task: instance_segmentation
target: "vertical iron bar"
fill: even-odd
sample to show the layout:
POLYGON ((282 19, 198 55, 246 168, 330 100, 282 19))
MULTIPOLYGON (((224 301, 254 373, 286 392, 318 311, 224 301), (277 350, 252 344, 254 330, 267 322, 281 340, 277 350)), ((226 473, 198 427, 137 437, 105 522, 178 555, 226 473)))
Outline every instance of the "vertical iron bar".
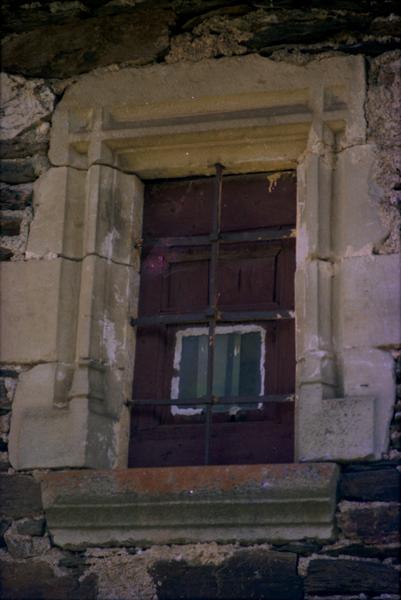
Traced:
MULTIPOLYGON (((209 285, 209 311, 213 314, 209 320, 208 343, 207 380, 207 397, 212 400, 213 394, 214 366, 216 328, 217 296, 217 271, 219 252, 219 239, 221 224, 221 208, 222 176, 223 168, 221 164, 216 164, 216 173, 214 189, 213 202, 212 236, 211 247, 211 254, 208 283, 209 285)), ((205 466, 209 463, 211 432, 211 425, 213 404, 208 404, 206 408, 205 437, 205 466)))

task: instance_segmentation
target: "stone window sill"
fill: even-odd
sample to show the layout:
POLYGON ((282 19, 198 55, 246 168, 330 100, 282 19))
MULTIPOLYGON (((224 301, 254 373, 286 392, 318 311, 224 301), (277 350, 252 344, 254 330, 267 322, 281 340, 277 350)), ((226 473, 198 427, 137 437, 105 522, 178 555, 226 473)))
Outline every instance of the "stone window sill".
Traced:
POLYGON ((56 544, 65 548, 78 549, 90 546, 137 545, 146 546, 154 544, 201 542, 215 541, 225 543, 239 541, 245 543, 268 542, 283 542, 308 538, 327 540, 332 538, 338 474, 337 465, 329 463, 245 465, 90 471, 51 472, 42 479, 42 495, 50 531, 56 544))

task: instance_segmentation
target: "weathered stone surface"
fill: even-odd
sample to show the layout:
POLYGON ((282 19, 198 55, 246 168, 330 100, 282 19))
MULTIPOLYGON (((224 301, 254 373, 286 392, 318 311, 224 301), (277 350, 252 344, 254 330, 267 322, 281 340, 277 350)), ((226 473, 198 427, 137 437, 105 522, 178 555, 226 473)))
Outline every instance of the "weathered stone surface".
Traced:
POLYGON ((362 33, 368 25, 369 19, 368 15, 358 15, 350 13, 347 14, 340 11, 331 13, 327 12, 324 18, 317 18, 317 11, 313 10, 309 11, 299 10, 292 11, 288 14, 288 18, 277 19, 279 20, 269 18, 269 14, 265 12, 265 19, 259 17, 257 30, 249 43, 249 47, 259 49, 283 43, 284 38, 287 44, 308 43, 315 43, 323 40, 336 33, 356 30, 362 33))
MULTIPOLYGON (((401 59, 399 52, 393 52, 384 54, 371 61, 369 73, 369 86, 368 90, 367 115, 369 127, 369 135, 381 146, 385 146, 389 148, 400 146, 401 134, 401 126, 399 115, 401 108, 401 75, 400 71, 401 59)), ((394 178, 398 174, 394 171, 394 178)))
POLYGON ((399 502, 401 498, 401 473, 395 468, 367 468, 359 470, 351 470, 343 472, 340 479, 339 493, 341 498, 345 500, 366 501, 399 502))
POLYGON ((15 214, 11 215, 6 214, 2 213, 4 214, 0 214, 0 235, 5 236, 16 236, 20 234, 21 218, 20 216, 15 214))
POLYGON ((374 593, 399 593, 399 572, 391 566, 370 560, 321 559, 312 559, 309 565, 307 576, 305 580, 305 591, 309 593, 320 593, 327 596, 331 594, 374 593))
POLYGON ((55 96, 48 86, 41 80, 34 80, 28 81, 21 77, 1 73, 2 105, 0 112, 0 157, 17 158, 33 155, 40 152, 45 153, 47 146, 50 127, 49 123, 45 121, 50 119, 55 103, 55 96))
POLYGON ((337 468, 332 464, 274 465, 187 467, 110 471, 49 473, 42 482, 43 498, 50 532, 57 544, 70 548, 81 548, 87 545, 129 545, 215 541, 285 541, 316 537, 322 539, 331 537, 332 530, 337 468))
POLYGON ((190 565, 183 561, 162 561, 157 563, 151 568, 150 572, 157 590, 157 598, 161 600, 176 600, 177 598, 197 600, 201 600, 207 598, 219 598, 219 595, 216 578, 216 568, 211 565, 190 565))
POLYGON ((40 257, 52 254, 62 255, 68 258, 82 258, 84 254, 84 222, 86 202, 86 192, 85 188, 86 172, 65 167, 51 168, 34 183, 34 217, 30 229, 30 234, 27 247, 27 256, 40 257), (66 197, 72 198, 67 209, 66 205, 66 197))
POLYGON ((8 410, 11 408, 11 404, 8 395, 6 385, 4 379, 0 379, 0 409, 3 410, 8 410))
POLYGON ((338 257, 347 257, 371 254, 378 243, 388 235, 388 229, 384 225, 380 218, 379 208, 383 193, 380 187, 371 184, 377 164, 377 148, 373 143, 346 148, 338 154, 336 165, 337 182, 335 196, 333 201, 334 209, 331 226, 331 233, 333 240, 333 250, 338 257))
POLYGON ((357 256, 343 260, 342 271, 343 331, 343 343, 345 347, 373 347, 399 344, 401 337, 401 264, 399 255, 393 254, 392 255, 370 256, 357 256))
POLYGON ((218 593, 218 598, 231 598, 236 599, 251 598, 283 600, 299 600, 303 599, 302 580, 297 574, 297 558, 295 554, 273 552, 260 550, 243 550, 236 553, 222 564, 217 571, 218 593))
POLYGON ((342 540, 338 542, 324 547, 321 553, 327 556, 348 556, 366 558, 373 558, 382 560, 390 558, 395 559, 395 562, 399 561, 401 546, 400 542, 385 544, 367 544, 363 542, 354 542, 347 540, 342 540))
POLYGON ((289 552, 303 556, 309 555, 318 552, 322 547, 322 543, 312 540, 305 540, 303 541, 297 541, 290 543, 278 545, 274 545, 273 548, 276 551, 285 552, 289 552))
POLYGON ((0 510, 3 515, 14 518, 22 518, 42 512, 42 507, 40 489, 39 483, 29 476, 18 474, 0 474, 0 510))
POLYGON ((8 452, 2 451, 0 451, 0 472, 3 472, 8 471, 8 470, 11 466, 9 461, 8 452))
POLYGON ((47 157, 39 154, 28 157, 20 158, 0 159, 0 181, 5 183, 14 184, 20 184, 34 181, 38 177, 49 168, 49 163, 47 157))
POLYGON ((299 420, 299 431, 303 433, 299 437, 298 456, 299 460, 342 460, 369 459, 375 455, 374 419, 375 415, 374 398, 369 396, 363 397, 331 398, 314 398, 307 388, 301 394, 299 420), (358 429, 354 427, 358 422, 358 429))
POLYGON ((11 519, 2 519, 4 518, 0 519, 0 548, 2 548, 6 546, 5 540, 4 539, 4 535, 8 528, 10 527, 11 523, 11 519))
MULTIPOLYGON (((9 449, 10 461, 14 468, 18 469, 42 467, 49 468, 65 465, 69 467, 84 467, 88 441, 88 423, 89 417, 88 400, 84 398, 71 399, 68 404, 54 405, 54 399, 56 395, 55 388, 58 383, 57 376, 60 372, 56 363, 38 365, 22 374, 19 380, 13 405, 13 413, 9 441, 9 449)), ((107 443, 107 451, 111 449, 107 443)), ((100 426, 97 431, 101 431, 100 426)))
POLYGON ((18 559, 24 559, 45 554, 50 550, 50 542, 48 537, 32 537, 28 535, 22 535, 16 532, 16 525, 12 525, 4 534, 4 538, 8 551, 13 558, 18 559))
MULTIPOLYGON (((57 359, 58 311, 58 305, 60 285, 63 269, 62 259, 25 262, 2 263, 1 269, 2 287, 1 320, 3 329, 0 348, 2 360, 12 363, 28 363, 38 361, 51 361, 57 359)), ((70 297, 72 302, 73 290, 70 288, 70 297)), ((72 267, 79 270, 79 264, 72 267)), ((69 263, 66 267, 72 268, 69 263)))
POLYGON ((16 139, 3 141, 0 142, 0 156, 4 158, 19 158, 33 155, 36 153, 41 154, 45 154, 48 148, 50 129, 50 123, 44 122, 39 125, 30 129, 17 137, 16 139))
POLYGON ((0 434, 6 433, 5 434, 9 433, 10 425, 11 413, 6 413, 8 414, 0 415, 0 434))
POLYGON ((16 386, 16 376, 17 374, 12 371, 8 371, 16 374, 12 376, 11 377, 7 375, 7 370, 0 369, 0 414, 6 414, 11 408, 16 386))
POLYGON ((37 600, 41 597, 45 600, 96 600, 96 579, 93 574, 79 581, 77 574, 67 574, 56 569, 49 563, 44 560, 11 561, 0 554, 0 577, 2 584, 0 595, 1 600, 37 600))
POLYGON ((51 25, 5 39, 3 43, 3 69, 15 73, 23 73, 28 76, 63 78, 114 63, 128 62, 136 64, 144 64, 154 61, 168 46, 168 27, 173 21, 173 14, 169 11, 153 7, 150 11, 139 8, 132 14, 103 17, 95 17, 66 24, 63 26, 51 25))
POLYGON ((399 168, 399 164, 401 133, 401 125, 399 117, 401 109, 401 57, 400 52, 387 52, 372 60, 369 69, 369 81, 367 103, 367 116, 369 137, 377 143, 377 167, 375 173, 375 179, 381 188, 382 200, 380 210, 381 218, 390 233, 375 250, 380 253, 391 253, 400 252, 401 237, 399 233, 401 224, 401 212, 399 208, 401 204, 401 174, 399 168))
POLYGON ((394 543, 400 541, 401 520, 400 507, 399 503, 382 503, 362 504, 343 501, 340 505, 340 512, 337 517, 338 524, 346 538, 353 539, 358 539, 369 544, 375 544, 394 543))
POLYGON ((143 196, 143 184, 137 177, 122 173, 113 168, 95 165, 86 172, 78 169, 62 167, 49 169, 34 185, 34 205, 35 215, 31 225, 27 250, 28 256, 45 256, 51 253, 60 254, 69 258, 82 258, 91 253, 118 263, 130 264, 134 263, 133 241, 141 236, 143 196), (114 209, 110 210, 110 198, 114 209), (51 220, 52 226, 48 227, 51 220))
POLYGON ((4 184, 0 184, 0 206, 2 210, 22 210, 32 202, 32 191, 33 189, 31 184, 24 184, 12 186, 4 184))
POLYGON ((41 536, 44 534, 45 526, 46 522, 44 517, 40 516, 41 517, 29 518, 25 518, 16 522, 16 530, 18 534, 24 535, 37 536, 41 536))
MULTIPOLYGON (((389 428, 394 410, 395 385, 394 376, 394 362, 390 353, 384 349, 368 348, 364 345, 344 349, 341 354, 344 391, 345 396, 360 396, 369 395, 375 398, 374 433, 376 454, 376 458, 381 458, 382 453, 387 451, 389 439, 389 428)), ((362 330, 362 324, 355 325, 356 334, 358 329, 362 330)), ((378 319, 372 315, 373 319, 385 323, 385 318, 378 319)), ((347 337, 351 345, 352 336, 348 331, 347 337)), ((377 309, 382 316, 384 308, 377 309)), ((348 328, 355 326, 348 322, 348 328)), ((394 278, 399 277, 395 271, 394 278)))
POLYGON ((185 32, 179 34, 171 39, 171 49, 166 58, 167 62, 188 61, 196 61, 205 58, 237 55, 252 51, 273 52, 276 46, 306 44, 323 42, 335 46, 339 43, 334 36, 353 35, 352 41, 363 39, 363 34, 367 32, 372 16, 369 12, 362 14, 351 10, 345 11, 328 10, 322 11, 316 6, 303 11, 287 5, 290 10, 282 10, 276 5, 258 3, 254 10, 250 6, 247 12, 243 7, 225 7, 191 20, 184 28, 185 32))
MULTIPOLYGON (((11 0, 4 0, 2 9, 4 16, 2 26, 7 33, 15 33, 27 31, 38 27, 46 23, 65 23, 76 19, 100 15, 111 15, 132 12, 133 7, 137 4, 152 5, 152 0, 125 0, 121 1, 97 0, 95 4, 92 0, 82 0, 78 2, 48 2, 48 0, 40 0, 34 3, 16 3, 11 0)), ((210 14, 217 15, 244 15, 254 7, 262 7, 270 14, 272 23, 286 19, 290 20, 292 11, 299 17, 306 21, 313 16, 316 21, 321 21, 327 15, 328 7, 327 3, 322 0, 316 0, 310 2, 302 15, 296 0, 276 0, 273 5, 268 0, 250 1, 245 5, 221 0, 158 0, 158 6, 172 8, 179 17, 182 24, 182 29, 186 30, 199 23, 204 17, 209 18, 210 14), (310 6, 313 10, 309 11, 310 6)), ((384 3, 365 0, 358 2, 354 0, 335 0, 329 5, 338 19, 349 13, 354 19, 361 15, 361 23, 364 23, 368 14, 373 20, 386 19, 386 15, 396 14, 399 7, 395 0, 389 0, 384 3)), ((280 42, 285 44, 285 38, 281 38, 280 42)))
POLYGON ((250 598, 284 600, 297 600, 302 598, 302 582, 296 571, 296 555, 255 549, 239 551, 218 565, 205 565, 193 564, 182 561, 161 561, 152 566, 150 571, 156 586, 158 598, 162 600, 175 600, 179 598, 195 600, 202 600, 206 598, 227 599, 239 599, 250 598))
POLYGON ((7 248, 0 246, 0 261, 8 261, 13 255, 13 251, 8 248, 7 248))

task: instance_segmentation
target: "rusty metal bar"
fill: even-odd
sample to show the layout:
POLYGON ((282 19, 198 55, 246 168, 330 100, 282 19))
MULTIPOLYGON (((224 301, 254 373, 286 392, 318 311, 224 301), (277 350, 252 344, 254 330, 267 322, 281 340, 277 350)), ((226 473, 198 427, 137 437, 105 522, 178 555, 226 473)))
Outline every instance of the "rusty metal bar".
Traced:
POLYGON ((281 309, 280 310, 266 311, 232 311, 219 313, 217 320, 219 322, 230 322, 243 321, 241 322, 280 320, 293 319, 295 316, 295 310, 281 309))
POLYGON ((295 314, 294 310, 282 309, 277 310, 265 311, 234 311, 212 312, 196 313, 162 314, 136 318, 132 318, 130 322, 132 326, 148 326, 167 325, 204 324, 208 324, 212 317, 216 323, 233 322, 245 322, 294 319, 295 314))
POLYGON ((281 228, 264 228, 252 230, 248 230, 239 232, 229 232, 220 234, 220 240, 222 243, 227 242, 269 241, 292 238, 296 236, 296 230, 292 227, 283 227, 281 228))
MULTIPOLYGON (((237 232, 219 232, 219 239, 221 243, 234 242, 261 241, 277 240, 295 237, 297 231, 292 227, 279 227, 275 228, 263 228, 252 230, 248 230, 237 232)), ((192 236, 167 237, 155 238, 146 238, 136 242, 136 246, 152 247, 156 246, 167 247, 209 245, 214 238, 214 235, 196 235, 192 236)))
POLYGON ((221 225, 221 210, 222 180, 223 168, 221 164, 216 164, 216 175, 214 185, 212 225, 212 229, 210 237, 211 249, 211 255, 208 280, 209 286, 208 294, 209 304, 209 320, 207 374, 207 390, 206 397, 211 400, 207 405, 205 419, 205 465, 209 465, 212 414, 213 392, 214 366, 216 327, 217 305, 217 282, 219 247, 219 240, 221 225))
POLYGON ((193 406, 220 405, 232 405, 253 404, 273 402, 277 402, 294 401, 294 394, 282 394, 280 395, 248 396, 239 396, 203 397, 185 399, 183 398, 143 399, 127 400, 126 405, 129 406, 166 406, 170 405, 183 406, 193 406))

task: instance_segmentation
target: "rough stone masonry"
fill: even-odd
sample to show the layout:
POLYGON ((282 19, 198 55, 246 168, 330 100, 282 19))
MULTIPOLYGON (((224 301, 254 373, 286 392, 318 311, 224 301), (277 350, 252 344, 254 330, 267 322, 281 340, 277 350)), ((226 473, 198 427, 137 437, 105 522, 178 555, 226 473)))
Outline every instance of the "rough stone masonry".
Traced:
MULTIPOLYGON (((400 253, 401 195, 400 147, 401 143, 401 13, 398 1, 337 0, 327 4, 318 0, 300 4, 290 0, 234 2, 214 0, 151 0, 13 1, 2 2, 1 149, 1 261, 28 265, 36 260, 26 252, 31 220, 38 208, 33 197, 34 182, 50 168, 48 148, 54 110, 67 90, 84 74, 96 70, 146 69, 156 64, 179 64, 226 57, 258 54, 277 62, 303 65, 329 56, 362 55, 366 64, 367 88, 366 116, 369 142, 375 146, 376 164, 372 180, 379 191, 378 208, 386 235, 368 251, 372 256, 400 253)), ((379 349, 393 360, 396 393, 387 449, 378 461, 343 462, 338 486, 334 535, 328 540, 302 539, 285 543, 208 543, 143 546, 121 545, 68 549, 58 546, 50 533, 40 491, 45 470, 16 471, 8 461, 8 439, 15 391, 21 374, 33 368, 36 364, 0 362, 0 599, 129 599, 148 600, 256 598, 275 600, 398 600, 400 596, 401 382, 401 339, 398 343, 379 349)))

